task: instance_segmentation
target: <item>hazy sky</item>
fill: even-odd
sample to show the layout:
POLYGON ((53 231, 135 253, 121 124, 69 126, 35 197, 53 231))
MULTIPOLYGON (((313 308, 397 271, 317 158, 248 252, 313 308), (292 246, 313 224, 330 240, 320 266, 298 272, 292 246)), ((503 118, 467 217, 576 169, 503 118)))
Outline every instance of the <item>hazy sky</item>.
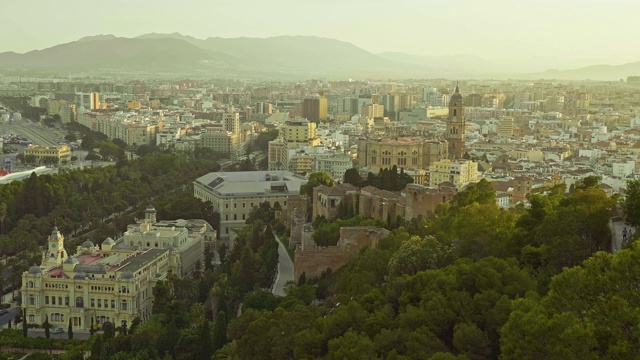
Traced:
POLYGON ((79 39, 84 36, 102 34, 131 37, 151 32, 178 32, 200 38, 212 36, 229 37, 266 37, 278 35, 314 35, 348 41, 371 52, 398 51, 422 55, 469 54, 490 58, 532 56, 554 56, 571 59, 602 59, 640 61, 640 40, 637 19, 640 12, 640 1, 634 0, 315 0, 111 0, 0 0, 1 27, 0 51, 25 52, 79 39))

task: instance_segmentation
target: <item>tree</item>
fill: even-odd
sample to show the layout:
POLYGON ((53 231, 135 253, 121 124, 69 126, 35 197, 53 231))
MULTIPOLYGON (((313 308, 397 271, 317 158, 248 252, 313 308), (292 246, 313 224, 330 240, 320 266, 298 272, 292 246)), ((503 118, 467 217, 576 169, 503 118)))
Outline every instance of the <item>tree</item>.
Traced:
POLYGON ((345 172, 344 177, 344 183, 348 183, 351 184, 355 186, 360 186, 360 185, 363 181, 363 180, 359 172, 356 168, 350 168, 345 172))
POLYGON ((48 314, 47 316, 46 314, 44 323, 42 325, 45 331, 45 338, 49 339, 50 337, 50 328, 51 326, 48 321, 48 314))
POLYGON ((214 324, 212 339, 212 351, 214 353, 223 347, 227 342, 227 327, 226 316, 225 312, 222 311, 217 314, 215 323, 214 324))
POLYGON ((307 183, 301 186, 300 191, 300 195, 306 195, 311 196, 314 188, 317 186, 322 185, 328 186, 330 187, 334 185, 334 183, 330 176, 325 172, 315 172, 310 175, 307 183))
POLYGON ((68 327, 67 334, 68 332, 68 339, 73 339, 73 333, 72 320, 73 319, 69 318, 68 327))
POLYGON ((27 308, 23 309, 22 318, 22 333, 25 338, 29 335, 28 334, 27 328, 28 330, 27 322, 27 318, 26 309, 27 308))
POLYGON ((211 330, 209 325, 209 321, 206 319, 202 319, 202 323, 200 326, 200 353, 198 357, 200 359, 211 359, 212 355, 216 349, 214 351, 214 345, 212 341, 212 337, 211 330))
POLYGON ((405 274, 409 275, 413 275, 420 271, 431 269, 435 269, 446 266, 453 262, 454 258, 453 252, 454 248, 451 244, 444 244, 438 241, 435 237, 431 236, 422 237, 416 236, 412 236, 411 238, 403 242, 399 250, 393 254, 389 262, 389 274, 397 276, 405 274))
POLYGON ((113 323, 108 321, 102 325, 105 340, 107 340, 113 338, 115 335, 115 327, 113 323))
POLYGON ((625 199, 622 205, 626 222, 635 227, 640 226, 640 180, 632 180, 627 182, 627 187, 625 191, 625 199))
POLYGON ((3 235, 4 233, 4 221, 7 214, 7 205, 5 202, 1 202, 3 203, 0 203, 0 235, 3 235))

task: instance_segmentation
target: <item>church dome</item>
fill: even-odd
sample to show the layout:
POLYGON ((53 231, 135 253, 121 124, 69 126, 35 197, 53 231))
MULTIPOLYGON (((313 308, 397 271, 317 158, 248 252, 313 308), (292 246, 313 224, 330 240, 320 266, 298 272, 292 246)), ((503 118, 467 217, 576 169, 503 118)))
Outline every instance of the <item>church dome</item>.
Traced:
POLYGON ((89 249, 94 247, 94 245, 91 241, 87 240, 88 241, 83 242, 81 246, 84 248, 85 248, 89 249))
POLYGON ((149 205, 145 210, 144 213, 157 213, 157 212, 153 205, 149 205))
POLYGON ((58 226, 55 226, 50 236, 51 239, 58 239, 62 236, 61 235, 57 227, 58 226))
POLYGON ((78 279, 83 280, 87 278, 88 276, 87 274, 81 271, 76 274, 75 273, 74 279, 78 279))
POLYGON ((73 257, 68 257, 64 262, 64 264, 78 264, 79 262, 79 260, 77 258, 73 257))
POLYGON ((29 268, 28 273, 31 275, 37 275, 41 274, 42 270, 41 272, 41 268, 34 264, 33 266, 29 268))
POLYGON ((112 238, 108 237, 103 243, 103 245, 115 245, 115 241, 112 238))

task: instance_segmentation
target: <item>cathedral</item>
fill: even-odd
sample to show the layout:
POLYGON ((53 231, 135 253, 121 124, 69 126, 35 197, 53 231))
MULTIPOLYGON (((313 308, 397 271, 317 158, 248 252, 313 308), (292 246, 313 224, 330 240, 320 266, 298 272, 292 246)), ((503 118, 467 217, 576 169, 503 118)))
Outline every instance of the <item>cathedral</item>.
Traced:
POLYGON ((447 120, 446 135, 445 137, 448 142, 448 150, 449 160, 462 159, 464 154, 465 138, 465 126, 466 126, 464 114, 464 103, 462 95, 459 90, 458 84, 456 86, 455 91, 449 102, 449 111, 447 120))

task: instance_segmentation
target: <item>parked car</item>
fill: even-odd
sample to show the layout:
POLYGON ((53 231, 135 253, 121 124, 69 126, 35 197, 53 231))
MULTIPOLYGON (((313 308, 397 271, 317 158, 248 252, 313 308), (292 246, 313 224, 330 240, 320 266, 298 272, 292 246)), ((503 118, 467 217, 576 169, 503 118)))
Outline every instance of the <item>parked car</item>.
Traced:
POLYGON ((64 329, 61 327, 57 327, 52 330, 52 334, 60 334, 64 333, 64 329))
POLYGON ((6 309, 0 309, 0 316, 4 315, 10 312, 6 309))

